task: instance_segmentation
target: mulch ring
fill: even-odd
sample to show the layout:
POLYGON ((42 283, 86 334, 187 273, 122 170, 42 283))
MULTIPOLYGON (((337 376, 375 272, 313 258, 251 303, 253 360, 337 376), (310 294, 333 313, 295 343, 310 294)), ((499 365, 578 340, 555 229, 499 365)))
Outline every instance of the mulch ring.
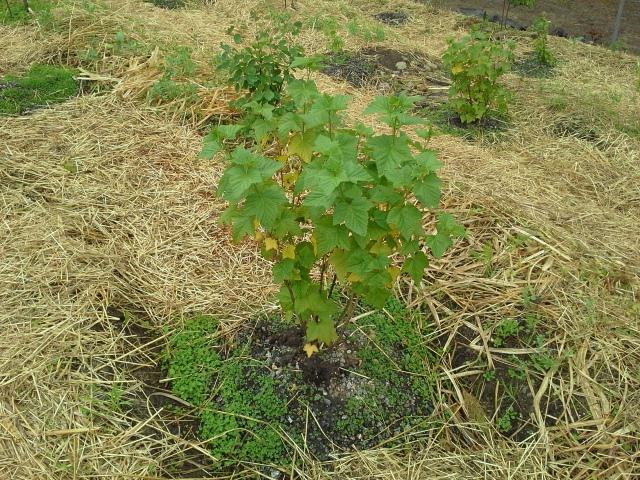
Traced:
POLYGON ((346 81, 357 88, 367 86, 375 88, 383 94, 389 94, 402 92, 414 95, 422 95, 429 98, 445 100, 450 81, 444 72, 440 60, 419 53, 402 51, 383 47, 368 47, 357 52, 345 52, 327 56, 327 64, 321 71, 327 75, 346 81))

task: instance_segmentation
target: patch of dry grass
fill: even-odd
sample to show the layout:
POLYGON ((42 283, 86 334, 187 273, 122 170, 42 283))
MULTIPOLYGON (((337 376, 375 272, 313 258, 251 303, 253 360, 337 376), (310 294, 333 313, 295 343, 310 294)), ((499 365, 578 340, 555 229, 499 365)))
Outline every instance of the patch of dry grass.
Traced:
MULTIPOLYGON (((148 107, 145 93, 161 75, 162 59, 173 46, 190 45, 198 68, 195 81, 202 82, 212 73, 209 59, 232 22, 249 32, 257 28, 248 11, 280 2, 253 1, 239 6, 230 0, 170 11, 128 0, 99 3, 94 11, 61 5, 61 31, 43 32, 34 27, 0 27, 0 43, 13 46, 0 52, 0 72, 27 69, 30 63, 61 59, 84 69, 82 76, 111 86, 110 93, 83 97, 27 117, 0 119, 0 321, 4 334, 0 343, 0 476, 19 479, 97 478, 169 478, 167 468, 193 447, 206 457, 203 447, 178 436, 152 402, 125 415, 108 402, 110 390, 123 387, 125 399, 147 399, 147 390, 131 369, 155 363, 163 339, 134 339, 105 312, 110 304, 142 313, 156 326, 175 326, 185 314, 205 312, 219 317, 230 330, 258 312, 273 308, 269 266, 250 244, 232 245, 227 231, 215 223, 224 205, 212 194, 222 167, 220 158, 205 162, 196 158, 202 139, 195 128, 204 120, 233 115, 227 104, 233 93, 222 87, 200 87, 201 102, 188 105, 190 122, 182 121, 183 104, 148 107), (123 31, 143 47, 135 53, 116 53, 110 45, 117 31, 123 31), (79 55, 90 45, 99 57, 89 63, 79 55)), ((462 327, 474 333, 468 347, 483 361, 497 361, 508 353, 490 346, 487 335, 497 323, 519 311, 524 288, 532 288, 541 296, 546 340, 562 363, 537 382, 530 381, 532 438, 521 444, 501 437, 484 421, 466 381, 475 372, 454 366, 453 350, 445 350, 442 363, 433 367, 438 383, 437 412, 446 419, 421 447, 349 453, 327 466, 312 460, 299 440, 290 478, 475 478, 554 479, 629 478, 638 473, 640 389, 637 367, 640 360, 638 221, 640 191, 639 140, 618 127, 637 123, 640 99, 633 89, 634 57, 556 39, 551 43, 560 60, 556 76, 542 80, 508 77, 509 86, 516 92, 512 127, 501 140, 471 142, 447 134, 432 141, 445 165, 445 206, 464 222, 470 235, 443 259, 431 265, 423 285, 399 284, 399 292, 409 304, 429 310, 436 340, 452 348, 462 327), (495 251, 490 274, 474 254, 488 243, 495 251), (560 416, 552 422, 546 417, 553 402, 560 416), (513 238, 528 237, 525 245, 514 247, 513 238), (560 110, 551 99, 567 100, 560 110)), ((410 13, 410 26, 389 30, 384 45, 439 56, 449 34, 461 33, 457 16, 407 1, 400 6, 410 13)), ((300 2, 296 15, 368 16, 384 8, 370 1, 349 2, 300 2)), ((355 119, 377 92, 373 89, 357 89, 318 74, 321 90, 354 95, 348 114, 355 119)), ((325 37, 318 31, 306 31, 301 40, 310 52, 325 51, 325 37)), ((526 51, 526 36, 517 36, 520 51, 526 51)), ((349 46, 355 50, 366 43, 356 37, 349 46)), ((256 477, 249 469, 243 478, 256 477)))

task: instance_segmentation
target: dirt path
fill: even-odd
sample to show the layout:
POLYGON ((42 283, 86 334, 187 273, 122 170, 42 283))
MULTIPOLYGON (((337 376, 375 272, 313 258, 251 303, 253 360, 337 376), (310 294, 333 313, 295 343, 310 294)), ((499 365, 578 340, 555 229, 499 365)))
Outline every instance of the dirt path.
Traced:
MULTIPOLYGON (((618 0, 537 0, 534 8, 515 7, 510 10, 509 18, 515 22, 524 26, 529 26, 535 18, 543 14, 551 20, 553 29, 558 33, 562 33, 570 37, 584 37, 588 40, 605 44, 609 43, 618 4, 618 0)), ((640 52, 640 0, 627 0, 624 13, 624 18, 621 30, 620 38, 626 48, 635 52, 640 52)), ((469 13, 473 10, 486 11, 488 17, 501 14, 503 0, 434 0, 433 4, 437 7, 455 10, 464 9, 469 13)))

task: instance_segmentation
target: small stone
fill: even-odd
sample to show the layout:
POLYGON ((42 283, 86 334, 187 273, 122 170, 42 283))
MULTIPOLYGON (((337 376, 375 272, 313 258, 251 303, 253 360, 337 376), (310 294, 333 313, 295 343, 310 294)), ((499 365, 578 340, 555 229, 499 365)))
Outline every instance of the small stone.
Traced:
POLYGON ((403 71, 407 69, 407 63, 403 61, 398 61, 395 66, 397 71, 403 71))
POLYGON ((348 349, 346 352, 347 354, 351 354, 352 352, 352 350, 348 349))

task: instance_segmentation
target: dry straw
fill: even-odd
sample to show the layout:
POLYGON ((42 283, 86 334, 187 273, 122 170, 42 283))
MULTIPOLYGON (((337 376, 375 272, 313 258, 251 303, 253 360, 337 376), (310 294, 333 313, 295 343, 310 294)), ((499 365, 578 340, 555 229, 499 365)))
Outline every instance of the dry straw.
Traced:
MULTIPOLYGON (((164 338, 137 337, 106 312, 113 304, 142 314, 152 325, 172 328, 193 311, 217 315, 230 333, 259 312, 274 309, 269 266, 249 243, 231 245, 228 232, 216 223, 223 205, 213 194, 223 163, 197 159, 203 123, 234 115, 227 105, 235 92, 203 84, 213 74, 209 59, 232 22, 249 32, 257 28, 248 11, 271 4, 261 0, 239 5, 230 0, 169 11, 129 0, 100 3, 90 12, 80 3, 60 5, 57 29, 0 26, 0 73, 26 70, 34 62, 65 61, 82 69, 81 77, 110 88, 99 95, 88 95, 25 117, 0 119, 0 387, 0 478, 24 479, 113 478, 170 478, 167 467, 186 459, 186 466, 206 463, 206 447, 180 434, 155 400, 170 393, 158 391, 150 397, 139 373, 156 364, 164 338), (201 99, 198 103, 148 106, 145 94, 162 74, 162 62, 171 48, 182 44, 193 48, 201 99), (117 54, 110 45, 121 30, 143 47, 133 55, 117 54), (131 411, 117 409, 117 395, 138 405, 131 411), (83 60, 81 53, 91 46, 99 59, 83 60)), ((640 327, 638 306, 640 177, 638 127, 640 96, 633 89, 633 57, 558 39, 551 43, 560 60, 555 76, 543 81, 510 75, 507 82, 515 94, 512 127, 502 135, 469 141, 445 134, 432 140, 444 163, 445 207, 464 222, 469 234, 443 259, 430 265, 424 285, 402 284, 397 290, 409 304, 428 312, 434 344, 447 348, 442 364, 432 365, 437 384, 436 412, 445 412, 449 420, 427 434, 426 444, 349 453, 324 466, 311 458, 302 439, 291 439, 297 461, 288 478, 417 479, 466 478, 554 479, 631 478, 638 473, 640 327), (470 352, 492 364, 529 351, 496 349, 488 340, 496 323, 518 314, 525 288, 533 288, 545 301, 540 305, 547 344, 563 361, 562 369, 553 369, 539 382, 530 382, 532 438, 520 444, 501 437, 490 425, 465 381, 475 372, 456 363, 456 352, 470 352), (490 274, 476 253, 487 244, 494 253, 490 274), (557 422, 544 418, 553 411, 557 422)), ((410 24, 389 30, 384 46, 439 56, 449 34, 462 34, 458 16, 404 0, 398 4, 410 14, 410 24)), ((333 2, 298 2, 300 18, 333 14, 362 19, 383 9, 375 1, 333 2)), ((374 88, 357 89, 318 74, 321 90, 353 95, 349 116, 354 119, 377 93, 374 88)), ((320 31, 307 31, 301 39, 310 52, 324 52, 327 43, 320 31)), ((256 478, 258 469, 249 466, 237 478, 256 478)), ((363 39, 353 38, 349 48, 365 46, 363 39)), ((517 36, 520 50, 526 51, 526 37, 517 36)))

